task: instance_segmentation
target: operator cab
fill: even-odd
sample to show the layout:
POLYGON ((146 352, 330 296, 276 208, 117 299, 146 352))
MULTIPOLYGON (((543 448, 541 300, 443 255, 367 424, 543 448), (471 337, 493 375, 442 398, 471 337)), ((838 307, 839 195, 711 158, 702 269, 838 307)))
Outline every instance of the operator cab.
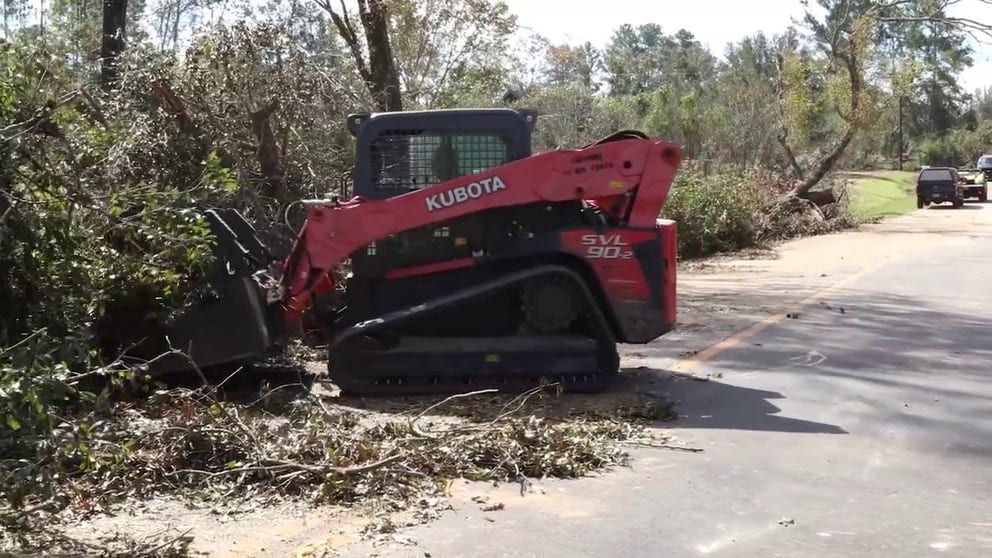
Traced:
POLYGON ((353 195, 375 200, 385 199, 434 185, 461 176, 478 173, 490 168, 532 155, 531 137, 536 121, 537 112, 502 108, 485 109, 450 109, 353 114, 348 117, 348 129, 356 139, 356 161, 352 171, 353 195))

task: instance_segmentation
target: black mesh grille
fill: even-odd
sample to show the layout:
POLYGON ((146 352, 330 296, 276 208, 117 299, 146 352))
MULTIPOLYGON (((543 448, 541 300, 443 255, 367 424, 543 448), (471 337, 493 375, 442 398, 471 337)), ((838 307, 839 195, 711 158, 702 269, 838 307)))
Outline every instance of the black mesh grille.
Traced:
POLYGON ((440 183, 457 177, 480 172, 509 161, 511 154, 510 146, 505 138, 498 134, 472 133, 447 133, 419 130, 392 130, 378 135, 371 144, 370 162, 372 179, 377 189, 394 190, 418 189, 440 183))

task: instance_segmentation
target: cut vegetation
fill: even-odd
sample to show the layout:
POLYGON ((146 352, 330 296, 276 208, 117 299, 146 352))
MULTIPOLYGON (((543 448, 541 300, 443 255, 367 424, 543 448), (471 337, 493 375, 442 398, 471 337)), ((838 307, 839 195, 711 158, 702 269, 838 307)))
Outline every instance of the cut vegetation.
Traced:
POLYGON ((121 403, 101 414, 67 416, 51 438, 23 437, 19 446, 3 446, 6 465, 0 478, 8 501, 0 504, 0 552, 62 552, 66 555, 100 555, 185 556, 192 538, 181 532, 165 541, 127 536, 97 540, 80 540, 62 532, 60 519, 87 517, 100 512, 128 511, 127 503, 156 498, 182 497, 190 506, 212 503, 227 507, 251 501, 259 505, 293 502, 320 504, 360 505, 373 515, 412 510, 422 521, 433 519, 452 479, 528 485, 532 479, 573 478, 627 464, 629 443, 685 450, 668 444, 668 436, 648 428, 652 423, 675 419, 669 402, 654 395, 629 393, 589 400, 560 397, 554 384, 516 395, 499 394, 490 389, 438 399, 411 398, 388 400, 343 399, 319 390, 308 392, 284 386, 252 396, 221 395, 217 388, 177 389, 156 392, 139 403, 121 403), (73 440, 86 451, 71 450, 73 440))

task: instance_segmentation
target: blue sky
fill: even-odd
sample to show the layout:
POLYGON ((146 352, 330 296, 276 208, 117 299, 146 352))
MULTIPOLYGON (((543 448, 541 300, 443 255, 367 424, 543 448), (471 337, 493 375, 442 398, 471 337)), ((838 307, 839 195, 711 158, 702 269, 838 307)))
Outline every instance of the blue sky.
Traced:
MULTIPOLYGON (((574 43, 588 41, 602 47, 620 24, 658 23, 668 34, 683 28, 691 32, 716 55, 721 56, 726 45, 760 30, 770 34, 782 31, 790 24, 792 18, 801 19, 805 10, 799 0, 632 0, 504 0, 513 12, 518 15, 518 23, 555 41, 574 43)), ((971 90, 992 86, 992 45, 976 45, 975 66, 963 76, 962 85, 971 90)), ((992 23, 992 6, 973 0, 962 0, 950 9, 951 15, 992 23)))

